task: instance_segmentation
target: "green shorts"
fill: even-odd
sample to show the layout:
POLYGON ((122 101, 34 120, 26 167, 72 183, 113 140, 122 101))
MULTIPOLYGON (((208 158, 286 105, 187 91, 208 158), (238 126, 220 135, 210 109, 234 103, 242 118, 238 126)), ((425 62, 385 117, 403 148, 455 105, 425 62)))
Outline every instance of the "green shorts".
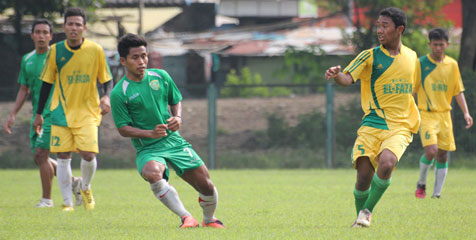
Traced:
POLYGON ((174 169, 178 176, 182 176, 185 171, 195 169, 203 165, 204 163, 198 155, 193 149, 190 143, 189 143, 179 135, 174 134, 155 144, 146 147, 137 152, 136 161, 137 169, 142 177, 142 170, 146 163, 150 161, 155 161, 163 164, 167 167, 164 173, 164 179, 169 179, 169 170, 167 164, 168 164, 174 169))
POLYGON ((36 133, 33 127, 33 125, 34 117, 31 121, 29 138, 30 136, 30 147, 32 152, 35 153, 35 148, 45 149, 49 150, 50 148, 51 127, 51 122, 49 117, 48 117, 44 119, 44 123, 40 134, 36 133))

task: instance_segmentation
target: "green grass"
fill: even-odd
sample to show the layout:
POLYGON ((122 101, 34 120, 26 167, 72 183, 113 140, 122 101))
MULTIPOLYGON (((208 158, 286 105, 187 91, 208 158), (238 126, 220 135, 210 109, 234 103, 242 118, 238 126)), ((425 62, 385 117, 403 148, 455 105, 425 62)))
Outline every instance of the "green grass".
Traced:
MULTIPOLYGON (((32 207, 41 196, 38 170, 0 170, 0 239, 404 239, 474 239, 476 232, 476 209, 475 205, 476 187, 476 170, 450 169, 441 199, 414 199, 414 191, 418 175, 417 169, 397 169, 394 173, 392 184, 375 209, 371 229, 351 229, 350 225, 356 219, 352 192, 355 179, 355 171, 350 169, 340 170, 220 170, 210 172, 219 192, 220 200, 216 216, 227 225, 227 230, 209 229, 195 229, 185 230, 177 229, 180 220, 163 206, 152 194, 148 184, 139 177, 135 170, 99 170, 92 184, 97 204, 95 211, 87 212, 81 207, 77 207, 74 213, 61 213, 61 196, 55 179, 52 197, 56 205, 53 209, 36 209, 32 207)), ((197 202, 197 193, 174 175, 170 182, 175 186, 188 210, 201 222, 201 209, 197 202)), ((431 194, 434 177, 430 176, 428 180, 431 194)))

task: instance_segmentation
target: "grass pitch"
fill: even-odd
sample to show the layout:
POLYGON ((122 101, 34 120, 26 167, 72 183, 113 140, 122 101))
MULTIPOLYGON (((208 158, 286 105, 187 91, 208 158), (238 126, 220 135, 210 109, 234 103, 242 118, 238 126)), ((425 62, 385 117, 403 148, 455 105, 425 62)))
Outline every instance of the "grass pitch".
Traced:
MULTIPOLYGON (((140 178, 135 170, 98 170, 93 183, 93 190, 96 201, 96 210, 87 213, 82 206, 76 207, 74 213, 62 213, 61 208, 61 195, 55 178, 53 190, 54 209, 37 209, 33 207, 42 195, 38 170, 0 170, 0 239, 370 239, 474 239, 476 235, 476 170, 450 169, 441 199, 415 199, 414 192, 418 174, 418 169, 397 169, 394 173, 391 185, 375 209, 370 229, 355 229, 349 228, 356 216, 352 191, 356 172, 352 170, 219 170, 210 172, 218 189, 220 201, 216 215, 228 228, 224 230, 203 228, 182 230, 177 228, 181 221, 154 197, 148 184, 140 178)), ((198 193, 173 174, 171 181, 188 210, 201 222, 201 209, 197 203, 198 193)), ((434 177, 430 173, 427 190, 431 196, 434 177)))

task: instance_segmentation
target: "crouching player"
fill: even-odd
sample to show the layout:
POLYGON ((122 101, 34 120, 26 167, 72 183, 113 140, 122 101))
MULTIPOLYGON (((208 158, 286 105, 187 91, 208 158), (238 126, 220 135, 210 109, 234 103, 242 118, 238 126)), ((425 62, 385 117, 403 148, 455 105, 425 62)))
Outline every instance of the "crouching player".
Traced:
POLYGON ((218 193, 210 178, 208 170, 201 159, 186 140, 181 137, 178 131, 182 124, 181 113, 181 103, 182 97, 176 85, 166 71, 157 69, 146 69, 148 62, 147 43, 145 39, 137 35, 128 34, 121 38, 118 44, 118 49, 121 64, 126 67, 127 73, 117 84, 111 93, 111 104, 114 121, 120 134, 125 137, 130 137, 133 144, 137 151, 136 160, 138 171, 145 180, 149 182, 153 193, 162 203, 181 218, 182 223, 181 228, 199 227, 199 223, 193 217, 184 207, 174 187, 168 183, 169 170, 166 163, 173 167, 177 174, 199 192, 199 203, 203 210, 203 218, 202 227, 225 228, 223 224, 214 215, 218 201, 218 193))

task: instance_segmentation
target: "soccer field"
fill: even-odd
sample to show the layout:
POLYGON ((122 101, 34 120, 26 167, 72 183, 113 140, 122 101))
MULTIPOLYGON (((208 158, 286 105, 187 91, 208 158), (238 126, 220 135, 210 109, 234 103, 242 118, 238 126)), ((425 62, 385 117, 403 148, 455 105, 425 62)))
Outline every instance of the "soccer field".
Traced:
MULTIPOLYGON (((355 178, 355 170, 220 170, 210 171, 219 192, 219 204, 216 216, 226 224, 227 229, 177 229, 180 221, 154 197, 148 184, 140 178, 135 170, 98 170, 93 185, 96 202, 96 210, 87 213, 83 207, 77 207, 73 213, 63 213, 60 208, 62 201, 56 179, 53 188, 54 209, 33 209, 41 193, 38 170, 0 170, 0 239, 369 239, 476 239, 476 170, 450 169, 441 199, 417 199, 413 196, 419 170, 396 169, 391 185, 375 209, 371 229, 355 229, 349 228, 356 216, 352 191, 355 178)), ((189 186, 172 174, 171 183, 175 186, 188 210, 201 222, 201 209, 197 203, 198 194, 189 186)), ((428 181, 430 195, 434 177, 430 174, 428 181)))

